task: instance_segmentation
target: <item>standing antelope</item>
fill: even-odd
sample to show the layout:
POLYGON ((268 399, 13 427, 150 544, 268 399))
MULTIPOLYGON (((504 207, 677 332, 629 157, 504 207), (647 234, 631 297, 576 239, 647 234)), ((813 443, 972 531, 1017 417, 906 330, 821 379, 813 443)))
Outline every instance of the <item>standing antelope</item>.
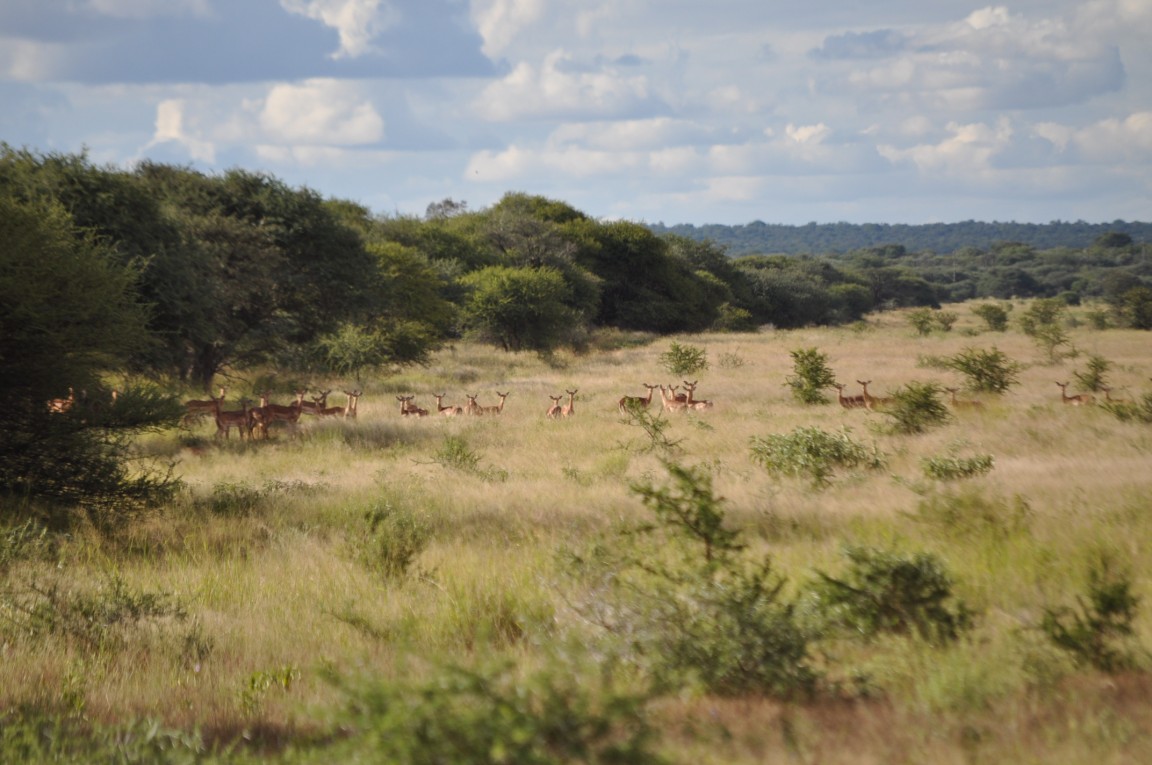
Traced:
POLYGON ((983 403, 976 400, 971 400, 957 399, 957 394, 959 389, 947 387, 943 389, 951 394, 950 404, 955 408, 983 408, 983 403))
POLYGON ((1092 395, 1087 393, 1077 394, 1071 396, 1067 395, 1066 389, 1069 383, 1055 382, 1056 385, 1061 388, 1061 396, 1063 404, 1078 406, 1095 403, 1095 399, 1092 395))
POLYGON ((1108 403, 1121 403, 1125 404, 1130 402, 1129 400, 1124 398, 1116 399, 1112 398, 1111 395, 1112 388, 1107 386, 1100 386, 1105 395, 1105 401, 1108 403))
POLYGON ((442 399, 445 397, 446 393, 439 394, 432 394, 436 401, 438 414, 448 417, 453 417, 462 414, 464 410, 459 406, 446 406, 442 405, 442 399))
POLYGON ((555 419, 561 416, 563 408, 560 403, 564 395, 556 396, 550 396, 548 397, 554 402, 547 411, 547 418, 555 419))
POLYGON ((838 392, 838 401, 843 408, 867 408, 867 403, 863 395, 849 396, 845 396, 843 392, 846 385, 839 383, 832 383, 838 392))
POLYGON ((464 409, 465 413, 472 415, 482 415, 482 407, 477 402, 477 395, 471 395, 465 394, 467 401, 467 403, 464 409))
POLYGON ((643 386, 647 388, 648 392, 646 397, 623 396, 618 403, 618 407, 621 414, 627 414, 629 409, 646 409, 650 406, 653 395, 653 391, 659 386, 642 383, 643 386))
MULTIPOLYGON (((215 398, 210 396, 210 400, 193 400, 185 401, 184 405, 187 411, 184 417, 185 423, 190 422, 215 411, 215 398)), ((227 390, 226 386, 221 386, 219 390, 219 400, 224 400, 227 390)))
POLYGON ((679 401, 675 398, 674 389, 671 392, 673 396, 669 397, 669 391, 666 391, 665 387, 661 384, 660 389, 663 407, 664 411, 668 412, 679 411, 685 411, 688 405, 685 401, 679 401))
POLYGON ((481 407, 481 414, 486 414, 498 415, 502 414, 505 400, 510 393, 503 393, 497 392, 497 396, 501 399, 499 405, 485 406, 481 407))
POLYGON ((231 428, 236 426, 242 441, 246 433, 251 441, 250 416, 249 404, 252 402, 246 398, 240 400, 241 410, 224 411, 221 408, 222 398, 214 399, 214 406, 215 420, 217 427, 216 437, 219 438, 222 433, 226 441, 229 437, 231 428))
POLYGON ((578 390, 566 390, 566 392, 569 396, 569 400, 568 404, 564 405, 561 410, 561 416, 565 418, 572 416, 575 412, 574 407, 574 400, 575 396, 578 392, 578 390))
POLYGON ((318 395, 312 396, 312 402, 302 402, 302 413, 316 415, 320 414, 320 411, 327 408, 327 397, 332 391, 330 388, 329 390, 319 391, 318 395))
POLYGON ((348 398, 345 409, 344 418, 356 419, 359 399, 362 395, 362 390, 356 389, 352 391, 343 391, 348 398))
POLYGON ((269 403, 269 391, 261 392, 260 406, 249 411, 248 428, 250 433, 258 428, 265 439, 269 438, 268 427, 272 422, 281 421, 286 423, 294 429, 298 422, 303 409, 303 397, 307 391, 299 390, 295 392, 296 400, 293 404, 285 406, 269 403))
POLYGON ((867 408, 871 410, 888 405, 891 401, 891 397, 877 397, 873 396, 868 392, 867 387, 873 381, 863 381, 857 380, 857 383, 861 385, 863 390, 863 397, 866 403, 867 408))

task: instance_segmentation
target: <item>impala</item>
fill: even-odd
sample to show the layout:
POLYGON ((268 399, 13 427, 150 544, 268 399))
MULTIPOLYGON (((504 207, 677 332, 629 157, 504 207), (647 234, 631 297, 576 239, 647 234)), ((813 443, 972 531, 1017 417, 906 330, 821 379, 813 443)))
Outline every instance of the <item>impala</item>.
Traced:
POLYGON ((355 419, 357 416, 358 402, 363 393, 359 388, 352 391, 343 391, 348 398, 345 410, 344 417, 355 419))
POLYGON ((360 391, 343 391, 348 398, 345 406, 324 407, 314 412, 318 417, 334 417, 338 416, 346 418, 355 416, 356 401, 360 395, 360 391))
POLYGON ((219 438, 222 433, 225 439, 229 438, 231 428, 236 427, 242 440, 246 433, 251 440, 250 415, 249 405, 251 401, 246 398, 240 400, 241 410, 223 411, 221 408, 222 398, 214 400, 214 410, 217 429, 216 437, 219 438))
POLYGON ((332 391, 330 388, 329 390, 319 391, 318 395, 312 396, 312 402, 302 402, 302 413, 307 414, 318 414, 327 407, 327 397, 332 391))
POLYGON ((843 408, 867 408, 867 402, 863 395, 849 396, 845 396, 843 392, 846 385, 839 383, 833 383, 838 392, 838 401, 843 408))
POLYGON ((867 387, 873 381, 863 381, 857 380, 857 383, 861 385, 863 390, 863 397, 866 403, 867 408, 871 410, 888 405, 891 401, 891 397, 877 397, 873 396, 868 392, 867 387))
POLYGON ((677 411, 685 411, 688 406, 686 401, 679 401, 674 397, 674 388, 672 392, 672 397, 669 397, 669 391, 666 391, 665 387, 661 384, 660 389, 664 411, 670 412, 677 411))
POLYGON ((1055 384, 1061 388, 1061 396, 1063 404, 1078 406, 1094 403, 1095 399, 1092 395, 1085 393, 1073 395, 1071 396, 1067 395, 1066 389, 1069 383, 1056 382, 1055 384))
POLYGON ((464 408, 465 413, 472 415, 482 415, 482 407, 477 402, 477 395, 471 395, 465 394, 467 400, 467 404, 464 408))
POLYGON ((629 409, 646 409, 650 406, 653 395, 653 391, 659 386, 641 383, 649 391, 646 397, 623 396, 618 403, 618 407, 621 414, 627 414, 629 409))
POLYGON ((1107 386, 1101 386, 1101 389, 1104 393, 1106 402, 1111 403, 1124 403, 1122 404, 1130 403, 1129 399, 1122 398, 1118 399, 1111 398, 1111 394, 1112 388, 1107 386))
POLYGON ((459 406, 446 406, 442 405, 442 399, 445 397, 446 393, 439 394, 432 394, 436 401, 438 414, 448 417, 453 417, 462 414, 464 410, 459 406))
POLYGON ((501 399, 499 405, 486 406, 480 407, 481 411, 480 413, 487 415, 487 414, 498 415, 502 414, 505 400, 510 393, 503 393, 497 392, 497 396, 501 399))
POLYGON ((574 405, 574 400, 575 396, 578 392, 578 390, 565 390, 569 397, 569 401, 568 404, 564 405, 561 410, 561 416, 565 418, 572 416, 575 412, 574 405))
POLYGON ((563 399, 563 395, 555 396, 549 396, 553 403, 547 411, 547 417, 554 419, 562 416, 562 412, 563 408, 559 402, 563 399))
POLYGON ((269 391, 261 392, 260 406, 251 410, 248 425, 250 432, 258 427, 264 439, 268 439, 268 426, 274 421, 283 421, 294 427, 298 422, 303 409, 303 398, 306 392, 299 389, 296 393, 296 401, 291 405, 286 406, 269 403, 269 391))
MULTIPOLYGON (((215 398, 210 397, 208 401, 200 400, 190 400, 183 403, 187 411, 184 419, 187 421, 193 420, 205 415, 215 412, 215 398)), ((219 400, 224 400, 227 390, 226 386, 220 386, 219 400)))
POLYGON ((688 408, 700 411, 713 408, 713 402, 708 400, 695 400, 694 395, 698 382, 692 382, 684 381, 685 388, 687 393, 685 402, 688 408))
POLYGON ((976 400, 971 400, 957 399, 957 394, 959 389, 947 387, 943 389, 951 394, 950 404, 955 408, 983 408, 983 403, 976 400))
POLYGON ((48 411, 55 413, 63 413, 69 411, 73 406, 75 402, 75 396, 73 388, 69 387, 69 394, 67 398, 58 398, 47 401, 48 411))
POLYGON ((395 398, 401 403, 400 412, 402 416, 412 416, 423 417, 428 416, 429 411, 418 406, 413 403, 414 395, 407 396, 398 396, 395 398))

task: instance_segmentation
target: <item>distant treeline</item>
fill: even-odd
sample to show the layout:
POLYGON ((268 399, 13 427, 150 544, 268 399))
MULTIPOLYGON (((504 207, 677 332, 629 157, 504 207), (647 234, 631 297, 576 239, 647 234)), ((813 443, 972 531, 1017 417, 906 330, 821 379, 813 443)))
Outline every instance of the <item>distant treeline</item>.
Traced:
POLYGON ((928 251, 936 253, 950 253, 966 248, 986 249, 1002 243, 1017 243, 1038 249, 1067 248, 1079 249, 1089 247, 1102 236, 1111 233, 1125 234, 1138 243, 1152 242, 1152 223, 1117 221, 1095 224, 1082 221, 1071 222, 1055 221, 1045 224, 1003 222, 969 222, 914 225, 870 223, 866 224, 843 223, 795 225, 769 224, 759 221, 738 225, 648 224, 657 235, 674 234, 698 241, 709 240, 725 248, 731 256, 758 254, 818 254, 841 253, 891 245, 901 246, 910 251, 928 251))

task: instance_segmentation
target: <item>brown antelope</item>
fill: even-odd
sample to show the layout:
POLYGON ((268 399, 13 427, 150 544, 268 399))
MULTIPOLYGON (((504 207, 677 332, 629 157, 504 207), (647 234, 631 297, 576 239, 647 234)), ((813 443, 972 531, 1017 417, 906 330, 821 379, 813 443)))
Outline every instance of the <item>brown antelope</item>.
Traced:
POLYGON ((688 381, 684 381, 685 388, 687 392, 686 402, 687 408, 699 411, 713 408, 713 402, 708 400, 698 400, 694 399, 694 395, 698 381, 690 383, 688 381))
POLYGON ((1076 406, 1091 404, 1095 403, 1095 398, 1090 394, 1085 393, 1072 395, 1072 396, 1067 395, 1066 389, 1069 383, 1056 382, 1055 384, 1061 388, 1061 397, 1064 404, 1076 406))
POLYGON ((839 383, 832 383, 838 392, 838 401, 843 408, 867 408, 867 402, 863 395, 845 396, 843 392, 846 385, 839 383))
POLYGON ((477 395, 472 395, 464 394, 467 400, 467 404, 464 408, 465 413, 471 415, 483 415, 482 407, 477 402, 477 395))
POLYGON ((668 412, 679 411, 686 411, 688 404, 684 401, 679 401, 675 399, 674 391, 666 391, 665 387, 661 384, 660 389, 662 402, 664 411, 668 412), (672 393, 671 398, 668 394, 672 393))
POLYGON ((561 410, 561 416, 565 418, 572 416, 575 412, 574 405, 574 400, 575 396, 578 392, 578 390, 565 390, 569 397, 569 401, 568 404, 564 405, 561 410))
POLYGON ((436 401, 438 414, 448 417, 453 417, 463 413, 463 408, 459 406, 446 406, 442 405, 442 399, 445 397, 446 393, 439 394, 432 394, 436 401))
POLYGON ((67 398, 60 398, 49 400, 47 403, 48 411, 55 413, 63 413, 71 410, 75 402, 75 396, 73 387, 69 387, 69 393, 67 398))
POLYGON ((302 402, 302 414, 318 415, 322 409, 327 408, 327 399, 332 390, 319 391, 317 395, 312 396, 312 401, 308 402, 302 402))
POLYGON ((550 396, 548 397, 554 402, 547 411, 547 417, 553 419, 561 417, 562 415, 563 408, 559 402, 563 399, 563 395, 557 396, 550 396))
POLYGON ((982 401, 973 400, 957 399, 957 394, 960 389, 945 387, 944 390, 951 394, 950 404, 955 408, 963 408, 978 409, 983 407, 982 401))
POLYGON ((1107 386, 1101 386, 1100 389, 1105 393, 1105 401, 1108 403, 1117 403, 1126 404, 1131 402, 1127 399, 1123 398, 1115 399, 1111 397, 1112 388, 1107 386))
POLYGON ((348 398, 344 406, 323 407, 315 412, 316 416, 321 417, 332 417, 355 418, 355 413, 356 401, 360 395, 360 391, 343 391, 348 398))
POLYGON ((220 438, 222 433, 226 441, 229 437, 231 428, 236 427, 242 441, 246 433, 251 440, 250 414, 249 405, 251 401, 246 398, 240 400, 241 410, 225 411, 221 409, 222 398, 214 399, 214 411, 217 428, 216 438, 220 438))
POLYGON ((653 395, 653 391, 659 386, 642 383, 643 386, 647 388, 648 392, 646 397, 623 396, 618 403, 618 407, 621 414, 627 414, 629 409, 646 409, 650 406, 653 395))
POLYGON ((686 402, 688 399, 688 393, 678 393, 680 386, 678 385, 669 385, 669 393, 671 394, 672 400, 680 402, 686 402))
POLYGON ((344 418, 357 419, 358 402, 362 394, 362 390, 356 389, 352 391, 343 391, 348 398, 345 409, 344 418))
POLYGON ((485 406, 481 407, 481 414, 501 415, 503 409, 505 400, 510 393, 503 393, 497 392, 497 396, 501 399, 499 405, 485 406))
POLYGON ((290 427, 295 428, 303 410, 303 397, 307 391, 299 390, 295 392, 296 400, 293 404, 287 406, 269 403, 269 391, 261 392, 260 406, 250 410, 248 426, 250 433, 258 428, 263 438, 269 438, 268 428, 271 423, 278 421, 286 422, 290 427))
POLYGON ((857 383, 861 385, 863 390, 863 397, 866 403, 867 408, 873 410, 888 405, 891 401, 891 397, 879 397, 873 396, 868 392, 867 387, 873 381, 863 381, 857 380, 857 383))
MULTIPOLYGON (((215 398, 210 396, 210 400, 193 400, 185 401, 184 405, 187 411, 183 419, 186 423, 215 412, 215 398)), ((226 386, 221 386, 219 390, 219 400, 223 401, 225 399, 227 390, 226 386)))
POLYGON ((400 413, 404 416, 410 416, 425 417, 429 415, 429 410, 421 408, 413 403, 414 395, 407 396, 398 396, 396 397, 400 404, 400 413))

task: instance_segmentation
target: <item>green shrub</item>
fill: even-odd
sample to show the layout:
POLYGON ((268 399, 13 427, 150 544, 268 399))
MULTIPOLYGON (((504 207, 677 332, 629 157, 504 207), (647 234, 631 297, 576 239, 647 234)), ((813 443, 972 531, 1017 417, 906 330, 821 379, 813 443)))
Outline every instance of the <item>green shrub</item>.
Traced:
POLYGON ((460 436, 450 435, 445 438, 441 447, 434 456, 433 463, 448 468, 473 475, 487 481, 500 482, 507 480, 508 475, 505 470, 490 467, 486 468, 481 465, 482 456, 476 451, 472 449, 467 440, 460 436))
POLYGON ((804 404, 824 404, 829 402, 829 397, 823 392, 836 384, 835 376, 829 368, 827 355, 815 348, 796 349, 790 352, 793 362, 794 374, 786 379, 795 399, 804 404))
POLYGON ((349 696, 345 741, 333 745, 333 761, 385 762, 400 765, 439 765, 446 763, 539 765, 632 763, 650 765, 665 762, 655 751, 653 732, 644 713, 644 698, 613 689, 605 680, 607 673, 585 677, 566 669, 552 666, 522 677, 509 662, 476 670, 449 665, 424 682, 403 679, 346 681, 334 679, 349 696))
POLYGON ((19 561, 42 557, 51 546, 51 541, 48 536, 47 529, 32 519, 16 525, 0 527, 0 575, 6 574, 13 565, 19 561))
POLYGON ((855 468, 876 469, 883 467, 884 463, 882 456, 874 447, 870 448, 851 437, 849 428, 839 432, 829 432, 813 427, 799 427, 787 434, 775 434, 764 437, 753 437, 751 450, 753 458, 771 473, 810 479, 814 487, 821 488, 830 484, 832 475, 838 470, 855 468))
POLYGON ((906 384, 892 393, 882 411, 887 416, 892 418, 892 427, 895 432, 903 434, 916 434, 924 432, 931 427, 942 425, 948 422, 952 416, 950 410, 941 398, 942 388, 938 384, 913 381, 906 384))
MULTIPOLYGON (((666 431, 672 423, 660 412, 633 406, 627 406, 623 416, 625 422, 642 430, 647 440, 643 445, 634 448, 640 453, 650 453, 657 452, 666 457, 678 450, 683 439, 672 439, 666 431)), ((632 450, 631 446, 624 444, 624 448, 632 450)))
POLYGON ((1077 607, 1045 608, 1040 630, 1058 647, 1070 653, 1076 662, 1107 672, 1116 672, 1132 668, 1138 663, 1136 652, 1126 644, 1133 636, 1139 598, 1133 594, 1131 577, 1117 571, 1107 557, 1101 557, 1089 570, 1087 599, 1077 596, 1077 607))
POLYGON ((1080 389, 1093 392, 1099 392, 1109 386, 1107 375, 1112 366, 1111 362, 1099 355, 1093 354, 1088 357, 1084 371, 1074 371, 1074 377, 1078 381, 1080 389))
POLYGON ((398 578, 404 576, 431 541, 430 525, 425 518, 410 510, 397 508, 386 503, 374 505, 364 513, 364 526, 359 535, 353 539, 353 547, 357 558, 369 568, 388 578, 398 578))
POLYGON ((946 361, 948 367, 964 375, 967 379, 967 386, 970 390, 995 394, 1002 394, 1017 383, 1022 366, 1008 358, 1002 351, 994 347, 990 350, 966 348, 946 361))
POLYGON ((944 456, 926 457, 921 460, 922 470, 927 477, 942 481, 950 481, 970 478, 986 474, 991 471, 994 465, 994 457, 989 454, 980 454, 967 457, 963 457, 949 454, 944 456))
POLYGON ((706 350, 690 345, 682 345, 676 342, 672 342, 668 350, 659 356, 661 365, 671 374, 676 377, 690 376, 702 371, 706 371, 709 367, 706 350))
POLYGON ((1121 421, 1152 424, 1152 393, 1147 393, 1139 400, 1135 402, 1106 401, 1101 404, 1103 408, 1121 421))
POLYGON ((1006 331, 1008 326, 1008 318, 1009 312, 1012 308, 1011 304, 998 305, 994 304, 982 304, 973 308, 972 312, 982 319, 985 323, 989 331, 1002 332, 1006 331))
POLYGON ((930 308, 918 308, 908 313, 907 319, 909 323, 917 332, 921 336, 928 336, 931 332, 935 324, 934 313, 930 308))
POLYGON ((830 626, 840 627, 867 639, 882 633, 913 635, 934 643, 952 642, 972 627, 972 614, 964 603, 954 598, 951 578, 938 558, 928 553, 904 554, 867 548, 847 548, 844 553, 849 562, 846 572, 839 578, 817 571, 820 580, 812 585, 811 591, 817 610, 830 626))

